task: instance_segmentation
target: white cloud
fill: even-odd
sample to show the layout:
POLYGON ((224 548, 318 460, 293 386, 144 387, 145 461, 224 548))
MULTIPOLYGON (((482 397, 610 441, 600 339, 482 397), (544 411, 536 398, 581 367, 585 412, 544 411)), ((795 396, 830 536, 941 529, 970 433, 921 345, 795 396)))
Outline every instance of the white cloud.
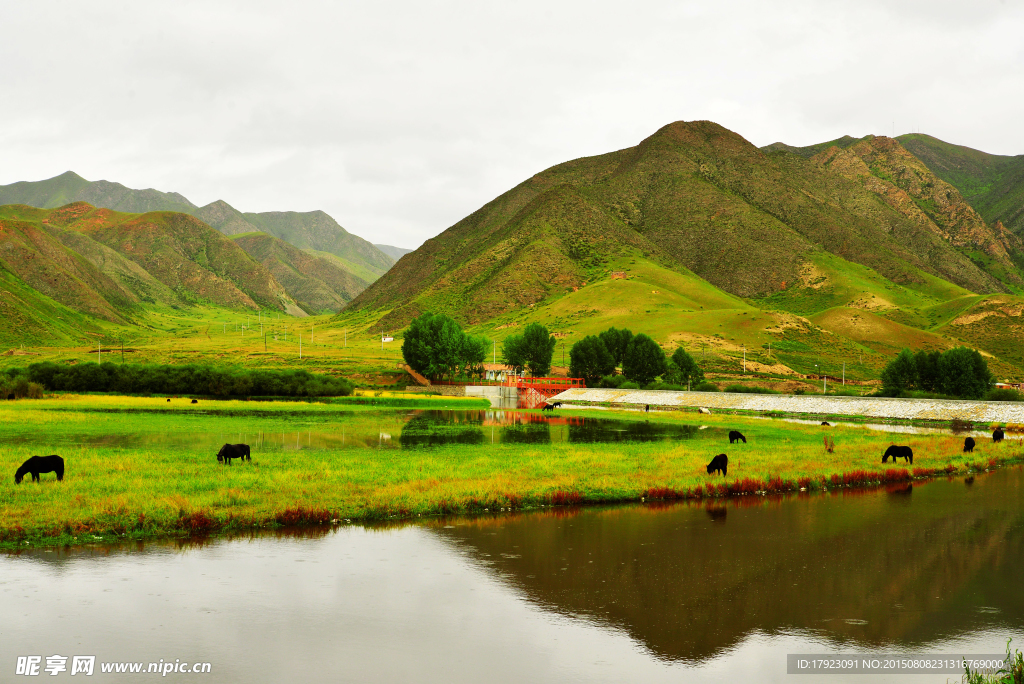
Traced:
POLYGON ((563 2, 477 3, 471 2, 291 3, 223 2, 130 3, 95 0, 89 4, 59 1, 4 4, 0 20, 9 30, 0 46, 5 107, 0 108, 0 183, 47 178, 71 168, 86 177, 180 192, 199 204, 222 198, 243 211, 324 209, 355 234, 402 246, 416 246, 542 168, 570 159, 630 146, 671 120, 714 119, 760 146, 778 140, 804 145, 849 134, 925 131, 943 139, 1000 154, 1024 154, 1024 132, 1019 125, 1024 101, 1024 13, 1017 2, 900 2, 563 2))

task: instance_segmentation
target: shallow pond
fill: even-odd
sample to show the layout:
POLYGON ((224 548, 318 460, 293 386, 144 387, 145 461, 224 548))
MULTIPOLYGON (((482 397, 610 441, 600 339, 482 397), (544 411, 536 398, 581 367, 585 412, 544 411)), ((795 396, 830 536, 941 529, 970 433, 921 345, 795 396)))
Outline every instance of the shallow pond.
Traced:
MULTIPOLYGON (((137 448, 167 446, 216 448, 225 443, 248 443, 256 451, 314 449, 417 448, 455 444, 521 443, 526 444, 643 442, 687 440, 695 438, 725 440, 729 428, 715 426, 679 424, 665 421, 627 420, 587 415, 545 414, 515 410, 403 410, 356 414, 337 413, 326 416, 295 416, 296 430, 236 432, 212 431, 200 422, 162 431, 131 432, 121 429, 100 433, 78 433, 74 429, 19 433, 0 438, 0 444, 38 446, 42 449, 55 449, 66 446, 137 448), (322 428, 325 419, 333 424, 329 431, 322 428)), ((836 425, 905 434, 951 434, 950 428, 896 424, 844 423, 836 425)), ((764 418, 764 420, 818 425, 819 421, 785 418, 764 418)), ((980 441, 990 439, 987 431, 966 431, 980 441)), ((1022 439, 1023 433, 1005 433, 1008 440, 1022 439)), ((205 414, 197 412, 187 420, 202 421, 205 414)))
MULTIPOLYGON (((102 662, 209 662, 218 682, 342 681, 361 682, 660 682, 787 681, 786 653, 1001 653, 1009 636, 1024 642, 1024 468, 1012 467, 977 476, 973 482, 938 480, 889 490, 836 492, 775 498, 747 497, 717 504, 646 505, 508 513, 373 528, 350 526, 183 544, 145 544, 0 555, 0 669, 12 673, 18 655, 97 656, 95 681, 124 681, 124 675, 98 673, 102 662)), ((842 676, 842 682, 959 682, 959 675, 842 676)), ((800 682, 831 681, 806 674, 800 682)))

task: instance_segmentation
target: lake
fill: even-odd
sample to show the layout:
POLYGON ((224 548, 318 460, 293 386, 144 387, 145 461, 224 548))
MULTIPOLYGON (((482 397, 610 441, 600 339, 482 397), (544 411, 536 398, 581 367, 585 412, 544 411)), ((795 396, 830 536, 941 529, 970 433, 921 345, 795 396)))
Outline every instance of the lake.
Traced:
MULTIPOLYGON (((387 527, 335 526, 205 541, 28 551, 0 556, 0 605, 3 672, 13 672, 17 655, 97 656, 95 681, 126 681, 124 675, 98 673, 101 662, 209 662, 217 682, 341 681, 346 682, 680 682, 787 681, 786 653, 1002 653, 1009 636, 1019 648, 1024 640, 1024 468, 1017 466, 977 475, 972 481, 943 479, 872 491, 846 490, 772 498, 749 496, 728 501, 587 508, 554 508, 467 518, 429 519, 387 527)), ((804 677, 799 682, 959 682, 959 675, 804 677)), ((486 436, 483 421, 473 429, 486 436)))

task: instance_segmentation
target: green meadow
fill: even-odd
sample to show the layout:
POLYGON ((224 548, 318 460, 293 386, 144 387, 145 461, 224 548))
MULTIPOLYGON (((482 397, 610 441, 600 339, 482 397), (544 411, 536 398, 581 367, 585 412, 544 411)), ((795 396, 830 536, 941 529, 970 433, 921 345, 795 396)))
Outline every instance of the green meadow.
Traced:
POLYGON ((861 427, 825 427, 737 416, 704 416, 672 412, 645 415, 634 412, 561 412, 558 417, 606 418, 694 426, 691 439, 644 442, 574 443, 570 440, 532 443, 495 439, 492 427, 457 417, 447 429, 480 434, 463 442, 421 447, 400 446, 402 431, 420 407, 480 409, 480 402, 438 397, 407 399, 368 396, 333 402, 291 402, 205 401, 195 406, 179 400, 101 396, 68 397, 6 402, 0 409, 0 466, 7 474, 0 484, 0 537, 3 545, 83 543, 100 539, 204 534, 264 526, 400 518, 542 506, 684 498, 773 495, 792 491, 885 485, 902 486, 914 478, 961 475, 1022 458, 1021 443, 980 441, 975 454, 962 454, 963 437, 943 434, 893 435, 861 427), (59 453, 67 464, 63 483, 44 473, 39 483, 14 484, 13 472, 28 456, 59 453), (223 466, 214 458, 220 443, 251 443, 253 461, 223 466), (914 465, 879 463, 883 450, 894 441, 914 448, 914 465), (729 454, 729 476, 707 476, 705 465, 718 453, 729 454), (723 432, 739 428, 750 442, 730 446, 723 432), (834 442, 834 452, 825 451, 826 437, 834 442))

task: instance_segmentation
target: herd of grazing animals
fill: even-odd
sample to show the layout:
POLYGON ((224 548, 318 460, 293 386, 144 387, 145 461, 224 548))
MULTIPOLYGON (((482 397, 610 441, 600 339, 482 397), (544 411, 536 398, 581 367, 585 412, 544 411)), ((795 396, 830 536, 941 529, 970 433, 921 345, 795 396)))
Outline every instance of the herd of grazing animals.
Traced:
MULTIPOLYGON (((33 481, 40 482, 40 474, 54 472, 58 481, 63 481, 65 467, 63 458, 57 455, 32 456, 19 467, 15 474, 15 483, 20 484, 26 474, 31 474, 33 481)), ((246 444, 224 444, 217 454, 217 461, 230 466, 232 459, 238 458, 243 461, 251 461, 250 447, 246 444)), ((882 457, 882 463, 886 463, 891 456, 895 465, 897 458, 902 458, 909 464, 913 464, 913 452, 910 446, 889 445, 882 457)), ((708 476, 720 471, 723 477, 727 476, 728 466, 728 456, 723 453, 715 456, 706 467, 708 476)), ((747 444, 747 438, 736 429, 728 432, 729 444, 741 442, 747 444)), ((973 453, 976 443, 972 437, 966 437, 963 448, 963 453, 973 453)), ((993 443, 1003 442, 1005 436, 1001 427, 997 427, 992 434, 993 443)), ((561 401, 542 406, 542 411, 551 411, 561 406, 561 401)), ((821 426, 831 426, 828 422, 822 421, 821 426)), ((195 399, 191 399, 192 405, 199 402, 195 399)), ((648 405, 644 410, 650 410, 648 405)))

